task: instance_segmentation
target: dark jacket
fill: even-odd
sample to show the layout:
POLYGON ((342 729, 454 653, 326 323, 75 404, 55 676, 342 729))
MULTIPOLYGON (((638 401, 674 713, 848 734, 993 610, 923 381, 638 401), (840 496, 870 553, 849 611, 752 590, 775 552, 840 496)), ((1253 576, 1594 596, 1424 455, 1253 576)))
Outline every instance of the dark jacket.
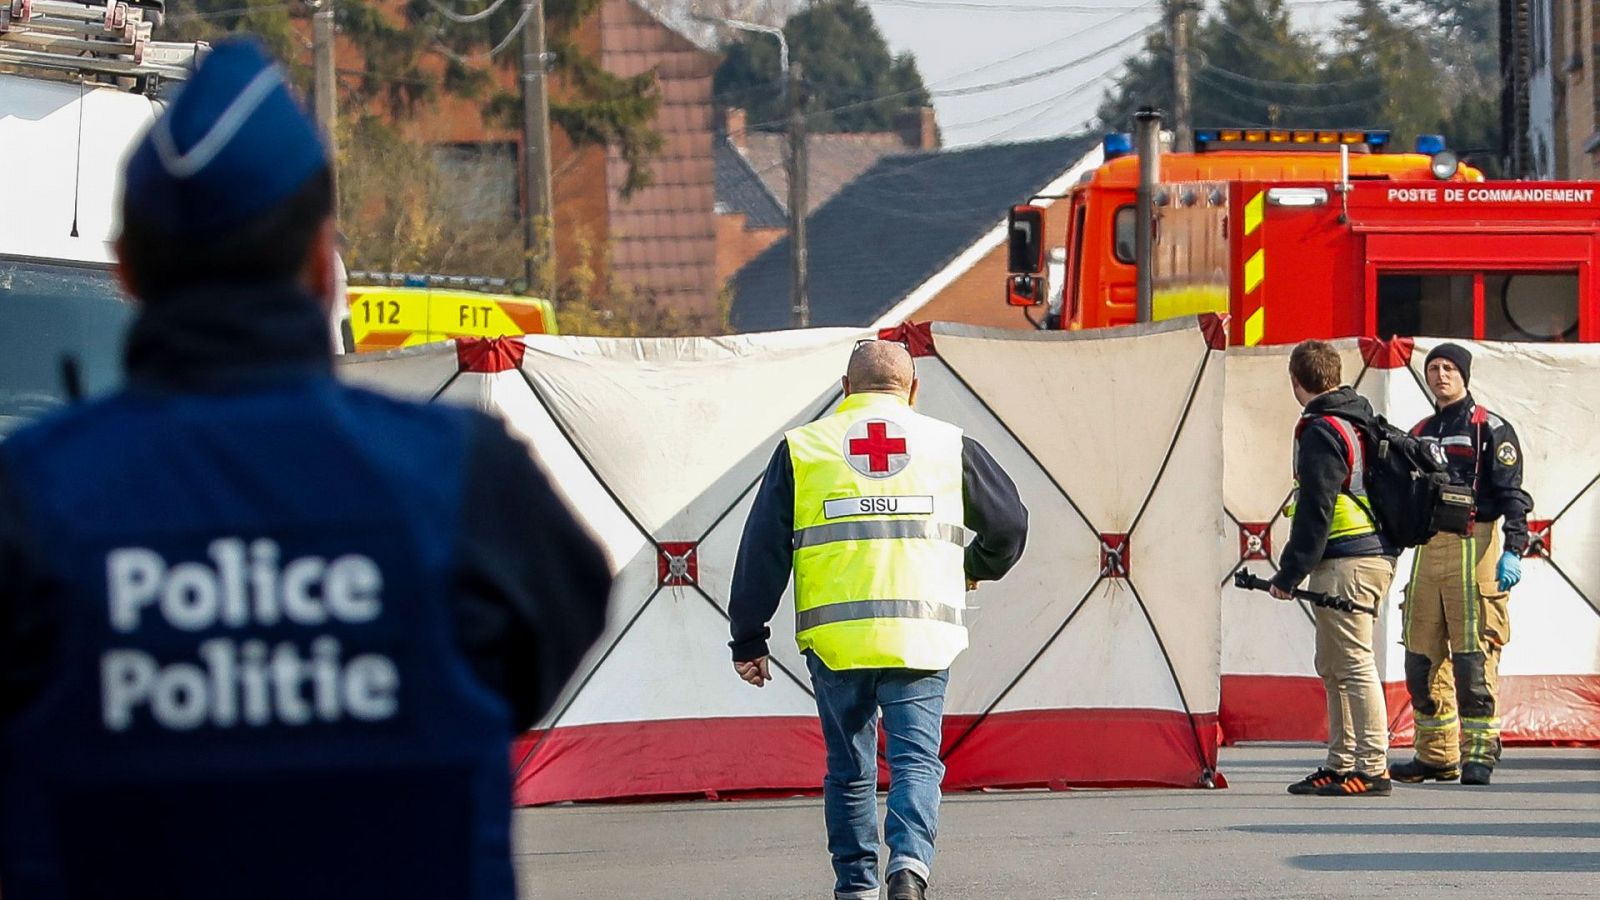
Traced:
POLYGON ((1478 405, 1469 392, 1466 397, 1426 418, 1413 429, 1414 434, 1439 439, 1447 455, 1453 479, 1458 483, 1475 489, 1475 521, 1487 523, 1503 518, 1504 549, 1521 554, 1528 542, 1527 516, 1532 507, 1532 497, 1522 489, 1523 459, 1519 439, 1512 425, 1497 415, 1478 405))
POLYGON ((603 627, 610 579, 606 561, 501 423, 474 410, 408 403, 342 385, 333 378, 325 318, 314 302, 291 287, 232 288, 164 298, 144 308, 128 340, 126 389, 22 429, 0 446, 0 877, 7 900, 120 893, 130 897, 402 896, 510 900, 515 890, 508 856, 509 741, 546 711, 603 627), (286 834, 295 835, 293 852, 273 850, 286 834), (119 835, 108 845, 91 837, 103 830, 119 835))
POLYGON ((1295 467, 1298 490, 1289 539, 1281 554, 1278 572, 1270 581, 1284 591, 1296 588, 1322 559, 1361 556, 1394 556, 1396 551, 1380 533, 1329 540, 1335 502, 1346 488, 1351 472, 1345 440, 1324 417, 1333 416, 1359 424, 1372 422, 1375 416, 1369 402, 1347 385, 1314 398, 1305 406, 1296 443, 1295 467))
MULTIPOLYGON (((743 532, 733 577, 729 607, 734 661, 749 661, 768 655, 769 622, 777 610, 789 581, 793 559, 794 474, 787 441, 780 441, 772 456, 743 532)), ((1020 560, 1027 537, 1028 513, 1012 480, 981 445, 969 437, 962 437, 964 525, 977 535, 965 551, 965 571, 969 581, 999 580, 1020 560)))

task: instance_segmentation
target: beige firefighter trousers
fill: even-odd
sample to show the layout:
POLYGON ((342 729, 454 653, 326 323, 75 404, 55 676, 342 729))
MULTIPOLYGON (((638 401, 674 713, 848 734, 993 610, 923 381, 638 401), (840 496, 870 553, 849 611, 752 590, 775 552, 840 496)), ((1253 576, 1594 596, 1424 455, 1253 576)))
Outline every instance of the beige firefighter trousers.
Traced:
POLYGON ((1500 756, 1499 722, 1497 714, 1498 658, 1509 637, 1508 593, 1498 589, 1496 567, 1501 551, 1500 533, 1493 523, 1479 523, 1468 536, 1441 533, 1419 550, 1402 607, 1406 679, 1416 721, 1415 755, 1418 760, 1431 766, 1453 768, 1466 761, 1493 766, 1500 756))

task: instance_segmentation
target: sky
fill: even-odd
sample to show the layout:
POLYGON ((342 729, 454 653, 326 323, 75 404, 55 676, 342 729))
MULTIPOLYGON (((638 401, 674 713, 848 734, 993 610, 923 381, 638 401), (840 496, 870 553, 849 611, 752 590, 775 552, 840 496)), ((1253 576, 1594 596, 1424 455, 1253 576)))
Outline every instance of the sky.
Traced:
MULTIPOLYGON (((1142 36, 1160 23, 1160 4, 1154 0, 866 0, 893 53, 912 52, 933 99, 946 147, 1034 140, 1081 132, 1093 124, 1095 110, 1126 58, 1142 48, 1142 36)), ((1297 27, 1318 34, 1329 33, 1350 4, 1340 0, 1289 0, 1297 27)))

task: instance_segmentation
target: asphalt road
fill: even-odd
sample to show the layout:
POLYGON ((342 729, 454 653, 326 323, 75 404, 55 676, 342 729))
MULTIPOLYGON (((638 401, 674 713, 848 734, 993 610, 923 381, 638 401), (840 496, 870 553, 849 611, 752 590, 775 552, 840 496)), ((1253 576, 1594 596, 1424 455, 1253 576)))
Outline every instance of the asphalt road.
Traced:
MULTIPOLYGON (((1011 792, 946 796, 931 898, 1183 897, 1435 897, 1473 895, 1483 898, 1600 897, 1600 751, 1510 748, 1489 788, 1397 785, 1392 798, 1292 798, 1282 789, 1321 759, 1318 747, 1225 749, 1221 767, 1231 786, 1226 790, 1011 792)), ((514 842, 522 898, 830 898, 832 877, 823 845, 819 799, 565 806, 518 811, 514 842)))

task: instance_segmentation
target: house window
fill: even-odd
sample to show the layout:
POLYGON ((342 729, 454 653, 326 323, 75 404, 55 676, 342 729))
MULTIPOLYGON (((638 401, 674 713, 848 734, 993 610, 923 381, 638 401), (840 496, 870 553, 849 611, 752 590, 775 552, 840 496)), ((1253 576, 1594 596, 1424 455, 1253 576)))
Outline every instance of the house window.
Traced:
POLYGON ((461 221, 471 224, 509 222, 519 220, 520 202, 516 145, 509 142, 481 142, 476 143, 442 144, 433 146, 433 156, 441 177, 452 188, 446 193, 445 201, 461 221))

